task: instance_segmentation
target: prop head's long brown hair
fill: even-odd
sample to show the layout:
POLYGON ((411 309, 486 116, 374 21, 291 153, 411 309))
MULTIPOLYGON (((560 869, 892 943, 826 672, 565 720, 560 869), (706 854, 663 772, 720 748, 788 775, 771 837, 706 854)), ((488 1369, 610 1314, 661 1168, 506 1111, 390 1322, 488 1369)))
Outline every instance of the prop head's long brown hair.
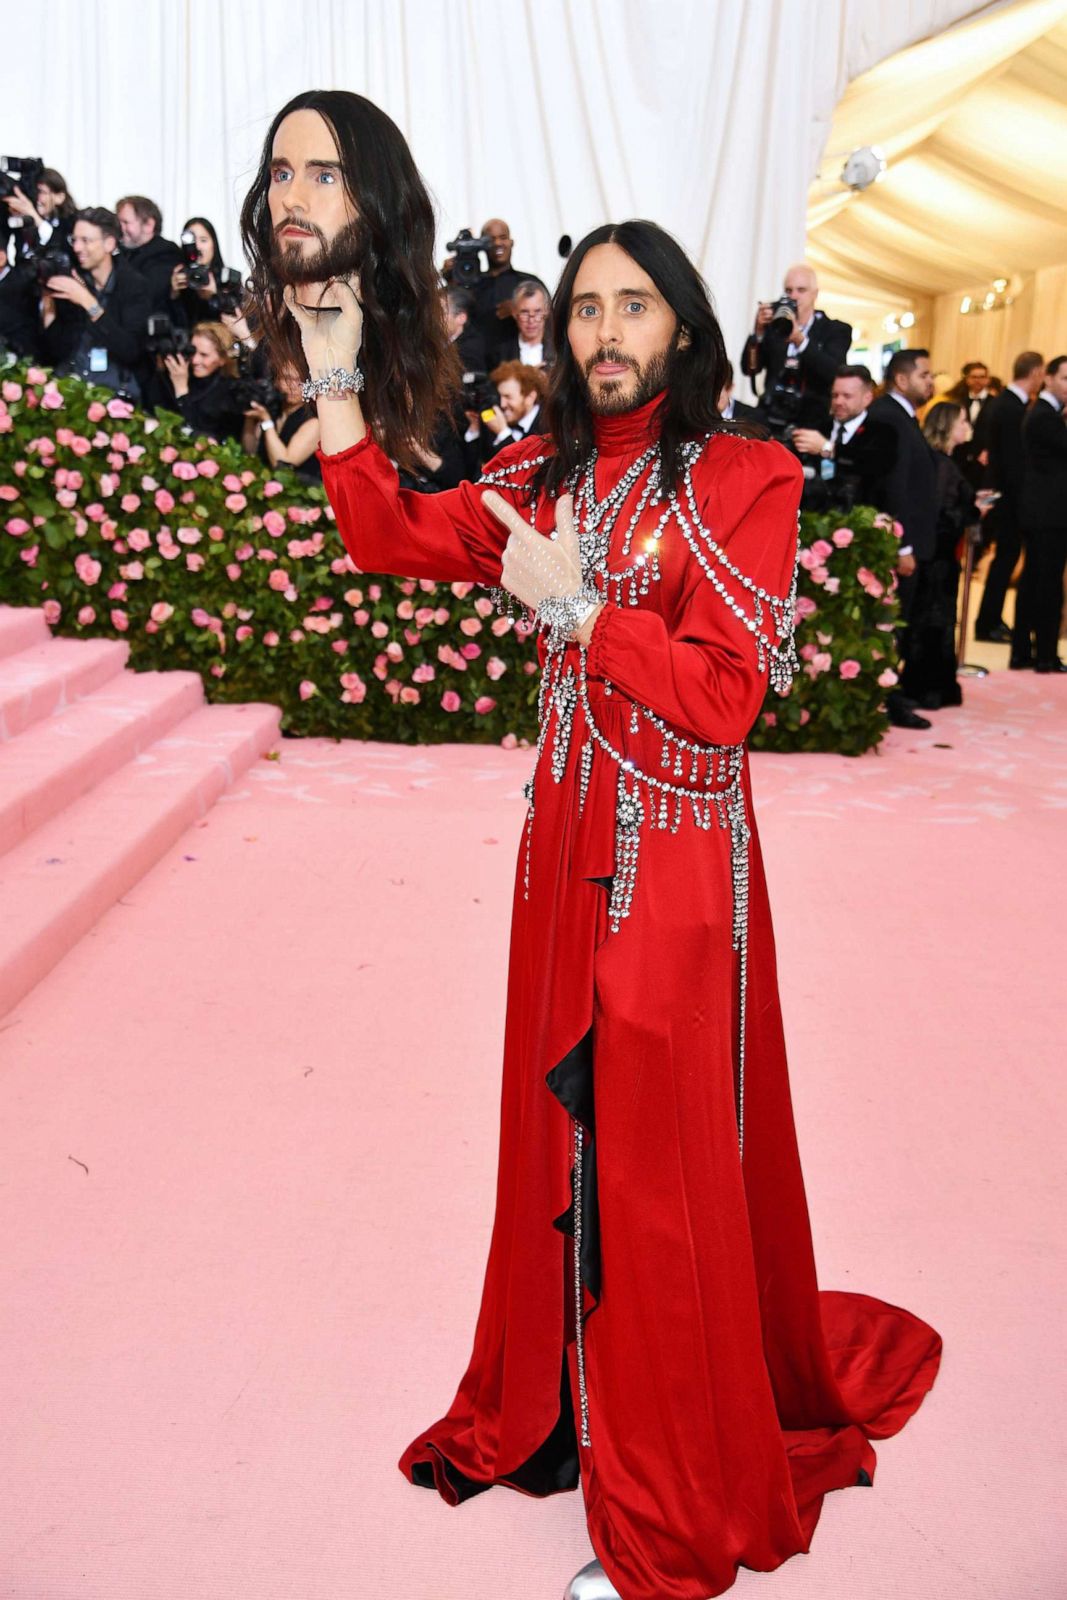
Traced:
POLYGON ((272 269, 273 230, 268 203, 273 143, 280 123, 291 113, 305 108, 320 113, 336 141, 344 184, 358 215, 357 247, 364 326, 360 363, 366 380, 362 403, 377 441, 386 453, 408 468, 416 465, 412 446, 428 444, 458 385, 459 365, 447 333, 434 254, 435 227, 432 203, 403 136, 390 118, 369 100, 345 90, 302 92, 280 110, 267 133, 259 168, 241 211, 241 237, 251 266, 252 310, 261 325, 274 372, 293 367, 302 379, 308 375, 299 330, 282 302, 283 285, 272 269))

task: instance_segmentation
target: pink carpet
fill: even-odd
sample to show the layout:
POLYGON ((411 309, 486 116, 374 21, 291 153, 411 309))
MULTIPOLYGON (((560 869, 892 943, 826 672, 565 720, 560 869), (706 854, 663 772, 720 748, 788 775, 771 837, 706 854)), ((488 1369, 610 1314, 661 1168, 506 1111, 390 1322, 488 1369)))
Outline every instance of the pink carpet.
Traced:
MULTIPOLYGON (((497 1490, 456 1511, 403 1483, 394 1462, 411 1435, 445 1409, 467 1358, 491 1218, 508 911, 529 753, 472 748, 403 748, 306 741, 256 763, 0 1024, 0 1417, 0 1596, 7 1600, 552 1600, 589 1552, 577 1495, 540 1503, 497 1490)), ((880 1445, 877 1486, 830 1496, 812 1550, 768 1577, 742 1573, 734 1593, 812 1599, 1052 1600, 1067 1593, 1059 1493, 1063 1462, 1063 845, 1067 787, 1067 684, 1001 673, 966 686, 967 706, 863 759, 755 757, 755 785, 776 921, 795 1101, 823 1285, 859 1288, 911 1308, 942 1331, 946 1353, 939 1384, 902 1436, 880 1445)))

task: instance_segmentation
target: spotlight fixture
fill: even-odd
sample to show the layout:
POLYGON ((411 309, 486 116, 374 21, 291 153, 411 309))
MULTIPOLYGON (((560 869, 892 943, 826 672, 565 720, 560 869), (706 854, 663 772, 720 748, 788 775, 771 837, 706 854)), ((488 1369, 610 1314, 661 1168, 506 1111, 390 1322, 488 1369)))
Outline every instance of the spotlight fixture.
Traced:
POLYGON ((883 152, 878 146, 863 146, 851 152, 847 158, 840 174, 841 180, 847 187, 855 192, 862 191, 883 178, 887 169, 887 162, 883 152))

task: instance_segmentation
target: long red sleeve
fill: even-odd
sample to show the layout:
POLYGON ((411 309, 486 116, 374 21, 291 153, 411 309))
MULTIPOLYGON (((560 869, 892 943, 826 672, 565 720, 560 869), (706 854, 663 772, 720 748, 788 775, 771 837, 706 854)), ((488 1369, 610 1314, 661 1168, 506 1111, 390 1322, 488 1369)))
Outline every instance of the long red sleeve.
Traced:
MULTIPOLYGON (((766 692, 767 676, 759 670, 755 639, 711 583, 693 557, 691 578, 671 626, 656 611, 605 606, 595 624, 586 665, 591 676, 602 677, 699 741, 717 744, 738 744, 748 736, 766 692)), ((706 453, 694 469, 694 485, 701 521, 735 567, 769 593, 785 597, 790 590, 796 556, 798 506, 803 480, 799 462, 777 443, 735 438, 706 453)), ((751 617, 754 600, 723 567, 715 565, 727 587, 751 617)), ((775 632, 765 606, 763 630, 775 632)), ((672 522, 669 538, 683 537, 672 522)))
MULTIPOLYGON (((507 529, 482 506, 482 491, 469 483, 436 495, 401 489, 396 469, 368 433, 358 444, 330 456, 318 451, 326 492, 336 515, 339 532, 351 557, 361 571, 444 581, 472 581, 488 585, 498 584, 507 529)), ((522 459, 521 446, 500 454, 502 459, 522 459)), ((506 499, 516 498, 505 487, 495 486, 506 499)))

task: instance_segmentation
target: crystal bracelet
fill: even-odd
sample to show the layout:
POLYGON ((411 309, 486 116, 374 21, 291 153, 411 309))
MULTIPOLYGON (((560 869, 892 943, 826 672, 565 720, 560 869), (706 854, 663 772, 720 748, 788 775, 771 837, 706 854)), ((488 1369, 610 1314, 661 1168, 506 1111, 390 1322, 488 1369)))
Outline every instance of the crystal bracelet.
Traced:
POLYGON ((301 391, 304 402, 308 403, 322 396, 339 396, 349 393, 358 393, 364 389, 364 375, 358 367, 352 373, 342 368, 334 368, 318 379, 309 378, 303 382, 301 391))
POLYGON ((602 603, 602 596, 592 584, 584 583, 577 592, 567 596, 548 596, 542 600, 536 611, 536 623, 548 631, 550 649, 561 650, 565 644, 572 639, 593 608, 602 603))

